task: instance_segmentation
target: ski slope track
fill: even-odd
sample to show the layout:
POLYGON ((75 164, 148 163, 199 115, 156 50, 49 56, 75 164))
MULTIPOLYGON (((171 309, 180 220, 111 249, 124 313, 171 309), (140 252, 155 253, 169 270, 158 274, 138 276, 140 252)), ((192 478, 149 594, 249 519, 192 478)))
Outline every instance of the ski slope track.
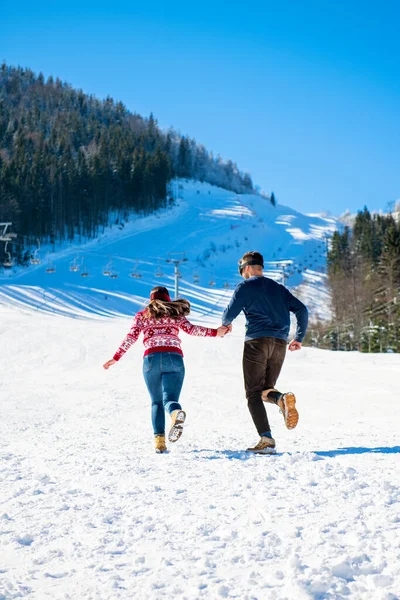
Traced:
POLYGON ((180 292, 192 302, 193 310, 201 315, 219 315, 233 288, 240 279, 237 270, 237 262, 241 255, 248 250, 257 250, 263 253, 266 263, 266 274, 281 282, 284 267, 286 285, 297 292, 308 305, 313 318, 329 318, 329 298, 326 287, 326 254, 327 240, 339 224, 334 218, 317 215, 303 215, 283 205, 272 206, 268 199, 255 195, 239 195, 201 182, 177 180, 170 185, 176 199, 174 206, 147 217, 132 216, 109 228, 97 238, 86 243, 64 244, 51 253, 48 247, 40 250, 41 264, 24 268, 0 269, 0 303, 78 318, 99 318, 113 316, 131 315, 143 306, 153 285, 164 285, 173 289, 173 266, 165 262, 168 256, 178 258, 183 252, 188 261, 181 264, 180 292), (112 277, 102 275, 111 262, 112 277), (71 272, 71 265, 78 265, 79 271, 71 272))
MULTIPOLYGON (((0 600, 28 599, 37 600, 182 600, 232 598, 243 600, 397 600, 400 596, 400 469, 398 381, 399 355, 365 355, 308 349, 288 355, 280 380, 280 387, 297 393, 300 419, 297 429, 288 432, 277 409, 268 407, 278 451, 277 456, 253 456, 244 449, 258 440, 245 404, 240 364, 243 341, 243 321, 236 322, 233 334, 222 339, 189 337, 182 333, 187 374, 181 399, 188 416, 183 436, 164 456, 154 454, 150 417, 150 403, 141 372, 143 347, 135 346, 109 372, 102 369, 103 362, 111 356, 129 327, 129 319, 76 319, 0 305, 1 364, 0 477, 0 600)), ((218 323, 218 317, 208 316, 203 323, 218 323)))

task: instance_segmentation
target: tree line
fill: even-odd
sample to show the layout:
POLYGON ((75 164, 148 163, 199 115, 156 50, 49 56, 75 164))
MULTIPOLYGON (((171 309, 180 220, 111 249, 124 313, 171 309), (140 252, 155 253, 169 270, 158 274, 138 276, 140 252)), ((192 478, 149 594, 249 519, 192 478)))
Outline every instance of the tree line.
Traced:
POLYGON ((310 328, 308 341, 312 344, 337 350, 358 350, 366 352, 400 352, 400 220, 392 214, 372 214, 365 208, 358 212, 352 227, 346 226, 341 232, 336 231, 331 240, 328 255, 328 278, 332 301, 332 321, 329 325, 320 323, 310 328))
POLYGON ((45 80, 43 74, 35 75, 30 69, 16 68, 2 63, 0 70, 0 221, 11 221, 23 247, 36 239, 53 242, 71 240, 76 236, 88 238, 97 236, 109 223, 111 213, 117 222, 132 212, 148 214, 174 201, 168 185, 174 177, 191 178, 221 186, 238 193, 254 191, 250 175, 240 172, 235 162, 216 157, 193 139, 181 135, 173 129, 162 131, 153 116, 146 118, 127 110, 123 104, 109 97, 102 101, 52 77, 45 80))

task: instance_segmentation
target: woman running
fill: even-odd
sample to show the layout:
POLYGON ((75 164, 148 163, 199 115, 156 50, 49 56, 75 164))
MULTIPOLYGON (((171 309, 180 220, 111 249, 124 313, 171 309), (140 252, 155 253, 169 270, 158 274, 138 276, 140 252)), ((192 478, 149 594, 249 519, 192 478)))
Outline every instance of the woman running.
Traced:
POLYGON ((181 342, 178 336, 180 328, 189 335, 205 337, 222 337, 231 329, 223 326, 215 329, 191 324, 186 317, 190 312, 190 303, 184 299, 171 301, 168 290, 164 287, 158 285, 151 292, 149 305, 142 311, 137 313, 133 321, 132 327, 112 359, 108 361, 102 366, 107 369, 118 361, 123 355, 137 340, 142 331, 144 335, 144 348, 143 374, 152 402, 152 422, 155 439, 155 448, 157 453, 162 453, 167 451, 165 439, 165 410, 171 417, 171 425, 168 436, 169 442, 176 442, 182 434, 186 414, 179 403, 179 399, 184 379, 185 371, 181 342))

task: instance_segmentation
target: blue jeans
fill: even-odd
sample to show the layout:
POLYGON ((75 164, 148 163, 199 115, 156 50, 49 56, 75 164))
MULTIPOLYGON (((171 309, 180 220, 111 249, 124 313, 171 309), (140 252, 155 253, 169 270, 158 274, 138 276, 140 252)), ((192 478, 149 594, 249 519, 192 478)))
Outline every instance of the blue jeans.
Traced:
POLYGON ((152 423, 155 436, 165 434, 165 410, 169 414, 176 410, 180 410, 179 398, 183 383, 185 374, 185 370, 183 358, 180 354, 173 352, 155 352, 144 357, 143 366, 143 374, 152 402, 152 423))

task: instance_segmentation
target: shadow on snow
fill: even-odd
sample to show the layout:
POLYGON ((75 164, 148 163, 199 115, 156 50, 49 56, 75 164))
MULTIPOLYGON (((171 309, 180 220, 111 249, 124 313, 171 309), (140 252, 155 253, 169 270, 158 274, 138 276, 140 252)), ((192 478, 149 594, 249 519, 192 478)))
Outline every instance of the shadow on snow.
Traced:
POLYGON ((395 446, 391 447, 378 447, 374 448, 362 447, 346 447, 333 450, 319 451, 314 451, 310 450, 303 452, 278 452, 275 454, 257 455, 245 450, 238 451, 232 450, 222 450, 200 449, 195 449, 188 452, 199 455, 205 458, 212 460, 226 458, 232 460, 247 460, 255 456, 275 457, 286 456, 311 455, 322 458, 333 458, 337 456, 354 455, 370 453, 373 454, 393 454, 400 453, 400 446, 395 446))
POLYGON ((400 453, 400 446, 394 446, 392 447, 378 447, 374 448, 362 447, 350 447, 340 448, 335 450, 325 451, 315 451, 314 454, 321 457, 333 457, 345 455, 363 454, 367 453, 386 454, 393 454, 400 453))

